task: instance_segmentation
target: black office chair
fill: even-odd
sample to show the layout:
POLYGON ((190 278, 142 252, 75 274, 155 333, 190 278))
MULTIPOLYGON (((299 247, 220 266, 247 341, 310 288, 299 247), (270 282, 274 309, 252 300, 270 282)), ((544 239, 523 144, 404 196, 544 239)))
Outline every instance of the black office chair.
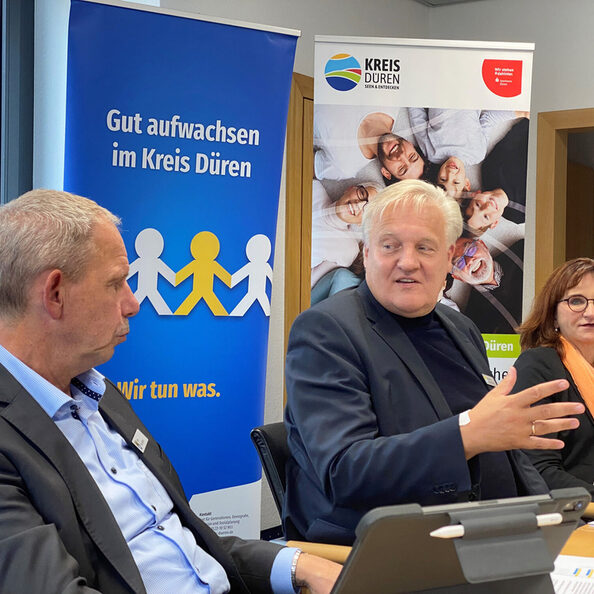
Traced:
POLYGON ((287 433, 283 422, 278 422, 261 426, 253 429, 250 434, 252 440, 257 450, 266 477, 270 486, 273 497, 280 517, 282 518, 282 508, 286 484, 285 475, 285 465, 289 455, 289 451, 287 443, 287 433))
MULTIPOLYGON (((289 454, 286 429, 282 421, 258 427, 252 430, 250 435, 260 458, 264 472, 269 484, 280 517, 282 518, 282 511, 286 482, 285 467, 289 454)), ((289 546, 296 546, 307 552, 327 558, 342 564, 352 548, 343 546, 305 542, 302 536, 295 527, 291 520, 287 519, 284 526, 284 536, 289 546)))
MULTIPOLYGON (((267 479, 281 520, 283 516, 283 502, 286 485, 285 466, 290 453, 287 443, 287 431, 282 421, 261 426, 252 430, 250 435, 259 455, 265 475, 267 479)), ((285 539, 303 540, 302 536, 289 519, 284 522, 283 531, 285 539)))

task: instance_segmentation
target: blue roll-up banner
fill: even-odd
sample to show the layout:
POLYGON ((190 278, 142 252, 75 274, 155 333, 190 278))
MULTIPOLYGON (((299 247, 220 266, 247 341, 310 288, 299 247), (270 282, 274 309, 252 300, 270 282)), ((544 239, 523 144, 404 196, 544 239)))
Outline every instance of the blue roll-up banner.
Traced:
POLYGON ((140 303, 140 312, 131 322, 131 334, 100 371, 117 383, 178 470, 193 509, 219 533, 258 537, 261 469, 248 432, 263 421, 266 361, 273 254, 286 121, 295 48, 298 32, 214 21, 145 7, 72 0, 69 29, 65 171, 64 190, 91 197, 123 218, 122 232, 131 264, 129 282, 140 303))

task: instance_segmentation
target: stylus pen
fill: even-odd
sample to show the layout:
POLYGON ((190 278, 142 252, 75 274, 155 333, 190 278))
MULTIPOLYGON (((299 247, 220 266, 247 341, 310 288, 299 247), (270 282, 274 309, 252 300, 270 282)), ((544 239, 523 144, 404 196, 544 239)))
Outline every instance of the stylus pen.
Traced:
MULTIPOLYGON (((463 525, 459 524, 447 525, 434 530, 429 535, 433 537, 446 539, 459 538, 463 537, 465 532, 463 525)), ((538 527, 552 526, 557 525, 562 523, 563 517, 561 513, 550 513, 546 514, 542 514, 536 515, 537 523, 538 527)))

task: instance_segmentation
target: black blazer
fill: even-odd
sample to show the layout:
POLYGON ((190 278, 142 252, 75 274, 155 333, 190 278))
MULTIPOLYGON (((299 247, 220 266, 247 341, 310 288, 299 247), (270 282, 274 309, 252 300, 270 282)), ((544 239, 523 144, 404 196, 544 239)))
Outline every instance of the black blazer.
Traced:
MULTIPOLYGON (((52 420, 4 367, 0 365, 0 592, 30 594, 100 592, 107 594, 146 593, 136 565, 122 534, 107 504, 92 477, 70 444, 52 420)), ((270 570, 279 547, 267 543, 243 541, 235 538, 220 538, 191 511, 177 474, 159 445, 140 421, 125 398, 112 383, 107 382, 107 389, 100 403, 100 411, 111 427, 121 434, 166 489, 183 524, 192 531, 199 546, 219 561, 226 571, 234 593, 270 592, 269 580, 270 570), (137 428, 150 439, 142 454, 130 443, 137 428)))
POLYGON ((492 190, 498 188, 502 188, 508 196, 510 203, 504 212, 504 217, 516 223, 525 223, 526 188, 529 122, 528 118, 520 118, 508 132, 495 146, 486 157, 481 165, 482 185, 483 190, 492 190))
POLYGON ((463 310, 464 314, 471 318, 484 333, 495 333, 512 334, 521 322, 522 307, 524 240, 519 240, 493 259, 501 265, 503 273, 500 286, 490 290, 480 286, 473 286, 470 291, 469 298, 463 310))
MULTIPOLYGON (((457 416, 453 416, 439 387, 410 341, 392 315, 377 302, 364 282, 358 288, 345 290, 302 313, 291 329, 286 365, 287 405, 285 416, 291 457, 287 466, 287 486, 284 510, 285 525, 293 525, 309 540, 352 544, 355 526, 365 512, 377 506, 415 502, 425 505, 450 503, 468 499, 471 493, 478 498, 479 468, 472 473, 465 458, 457 416)), ((480 377, 490 372, 481 335, 469 319, 450 308, 438 304, 436 312, 447 331, 480 377)), ((511 452, 510 456, 520 493, 546 493, 546 486, 522 452, 511 452)))
MULTIPOLYGON (((594 421, 591 413, 586 407, 586 412, 579 416, 580 426, 576 429, 557 433, 553 436, 565 442, 565 447, 560 450, 535 450, 526 452, 545 480, 550 489, 573 487, 579 486, 585 488, 594 496, 594 421)), ((570 374, 563 364, 555 349, 546 347, 539 347, 523 352, 515 363, 518 375, 514 391, 516 392, 542 382, 558 379, 567 379, 570 385, 568 389, 541 401, 544 402, 584 402, 570 374)))

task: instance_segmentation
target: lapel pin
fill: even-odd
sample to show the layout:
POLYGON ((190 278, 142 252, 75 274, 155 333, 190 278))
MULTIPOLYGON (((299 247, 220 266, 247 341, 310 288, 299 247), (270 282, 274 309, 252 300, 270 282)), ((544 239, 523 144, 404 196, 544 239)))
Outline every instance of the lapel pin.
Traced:
POLYGON ((487 374, 482 374, 482 376, 485 382, 488 386, 495 387, 497 386, 497 383, 493 377, 487 374))
POLYGON ((138 429, 137 429, 132 439, 132 443, 136 446, 141 453, 145 453, 144 452, 148 443, 148 438, 138 429))

